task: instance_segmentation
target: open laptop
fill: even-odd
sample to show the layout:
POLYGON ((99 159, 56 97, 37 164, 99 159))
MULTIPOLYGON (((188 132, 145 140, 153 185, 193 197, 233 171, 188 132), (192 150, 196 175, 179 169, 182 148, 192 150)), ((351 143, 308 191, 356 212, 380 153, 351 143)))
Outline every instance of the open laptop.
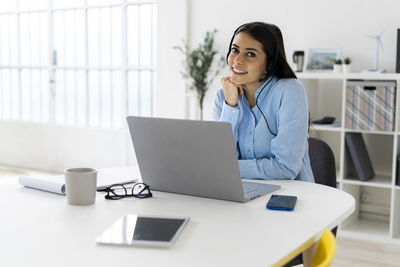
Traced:
POLYGON ((259 196, 264 195, 279 189, 280 185, 275 185, 253 182, 242 182, 240 175, 231 125, 230 123, 220 122, 138 117, 130 115, 127 119, 140 171, 143 181, 155 190, 204 197, 241 202, 246 202, 259 196))

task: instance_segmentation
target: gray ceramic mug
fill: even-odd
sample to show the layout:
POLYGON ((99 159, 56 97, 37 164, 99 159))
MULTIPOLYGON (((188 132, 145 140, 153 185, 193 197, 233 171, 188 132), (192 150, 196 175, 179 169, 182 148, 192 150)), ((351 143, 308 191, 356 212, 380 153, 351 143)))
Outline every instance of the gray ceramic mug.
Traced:
POLYGON ((97 174, 97 170, 90 168, 72 168, 64 171, 66 192, 67 200, 68 204, 73 205, 90 205, 95 203, 96 196, 97 174))

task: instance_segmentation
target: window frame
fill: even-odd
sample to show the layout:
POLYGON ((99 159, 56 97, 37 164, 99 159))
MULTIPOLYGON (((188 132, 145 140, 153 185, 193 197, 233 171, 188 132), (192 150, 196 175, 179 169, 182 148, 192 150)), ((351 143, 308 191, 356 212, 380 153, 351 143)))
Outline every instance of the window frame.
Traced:
MULTIPOLYGON (((119 71, 121 74, 121 97, 120 101, 122 108, 121 112, 122 116, 119 122, 106 128, 122 128, 125 124, 125 118, 131 105, 137 105, 136 110, 138 111, 136 115, 140 115, 141 104, 140 87, 138 90, 138 99, 128 99, 128 73, 132 71, 138 72, 138 87, 140 86, 140 73, 147 70, 150 74, 150 114, 146 115, 154 116, 154 97, 156 68, 155 57, 156 49, 154 37, 157 25, 157 14, 152 10, 152 19, 150 36, 152 65, 142 66, 139 57, 139 64, 135 66, 128 64, 127 39, 128 30, 127 19, 127 7, 134 6, 151 5, 157 11, 157 0, 141 1, 131 1, 123 0, 119 3, 92 5, 88 5, 86 0, 84 5, 75 7, 53 8, 53 1, 49 0, 47 8, 43 9, 20 9, 17 2, 17 9, 4 12, 0 12, 0 15, 16 15, 17 43, 18 63, 13 65, 0 65, 0 70, 9 70, 11 75, 11 70, 17 70, 18 98, 18 114, 13 117, 13 107, 10 107, 10 114, 8 119, 20 121, 33 121, 32 114, 29 120, 23 119, 22 105, 22 80, 21 82, 22 71, 28 70, 32 76, 32 70, 47 70, 48 74, 48 92, 49 96, 48 103, 48 118, 41 118, 38 120, 42 123, 56 124, 56 109, 55 105, 56 89, 56 82, 55 75, 57 70, 71 70, 75 72, 80 71, 85 71, 85 85, 86 95, 88 95, 89 85, 89 71, 110 71, 111 77, 114 71, 119 71), (122 15, 121 20, 122 25, 121 34, 121 39, 121 66, 89 66, 88 57, 88 11, 91 9, 112 8, 120 6, 122 15), (56 65, 56 59, 54 47, 54 13, 58 11, 68 11, 71 10, 83 10, 85 19, 85 66, 66 66, 56 65), (47 65, 36 65, 32 64, 26 65, 21 65, 21 40, 20 36, 21 32, 20 19, 21 14, 41 13, 39 12, 46 12, 48 21, 47 30, 47 44, 48 48, 47 55, 47 65)), ((101 125, 96 126, 90 125, 89 112, 90 108, 89 97, 87 97, 86 110, 85 127, 101 127, 101 125)), ((0 83, 2 100, 1 99, 0 119, 4 120, 4 104, 3 84, 0 83)), ((140 56, 140 44, 138 44, 138 53, 140 56)), ((32 87, 31 89, 31 110, 32 108, 32 87)), ((76 122, 70 126, 76 126, 77 120, 74 121, 76 122)), ((140 30, 140 18, 138 18, 139 28, 140 30)), ((66 120, 62 125, 68 125, 66 120)), ((66 98, 63 103, 66 105, 66 98)), ((98 114, 101 116, 101 109, 98 114)), ((41 93, 39 98, 42 99, 41 93)))

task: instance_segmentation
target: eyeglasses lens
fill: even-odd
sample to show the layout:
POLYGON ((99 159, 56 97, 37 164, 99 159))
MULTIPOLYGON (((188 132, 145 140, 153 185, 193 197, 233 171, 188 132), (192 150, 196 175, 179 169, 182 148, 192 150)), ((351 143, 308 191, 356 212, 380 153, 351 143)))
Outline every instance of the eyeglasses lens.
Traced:
POLYGON ((121 185, 112 185, 114 186, 110 187, 109 194, 112 198, 122 198, 126 196, 127 194, 127 190, 121 185))
POLYGON ((134 186, 132 189, 132 194, 135 196, 139 198, 144 198, 152 196, 148 186, 142 183, 139 183, 135 185, 134 186))

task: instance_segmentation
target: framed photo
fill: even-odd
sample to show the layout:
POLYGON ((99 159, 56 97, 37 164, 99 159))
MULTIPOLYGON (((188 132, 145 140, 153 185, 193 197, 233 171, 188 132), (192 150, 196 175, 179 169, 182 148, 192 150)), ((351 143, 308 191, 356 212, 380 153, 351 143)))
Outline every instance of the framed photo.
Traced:
POLYGON ((306 71, 332 71, 333 69, 334 62, 339 56, 339 49, 335 48, 330 49, 326 48, 311 48, 313 49, 309 49, 308 54, 306 66, 306 71))

